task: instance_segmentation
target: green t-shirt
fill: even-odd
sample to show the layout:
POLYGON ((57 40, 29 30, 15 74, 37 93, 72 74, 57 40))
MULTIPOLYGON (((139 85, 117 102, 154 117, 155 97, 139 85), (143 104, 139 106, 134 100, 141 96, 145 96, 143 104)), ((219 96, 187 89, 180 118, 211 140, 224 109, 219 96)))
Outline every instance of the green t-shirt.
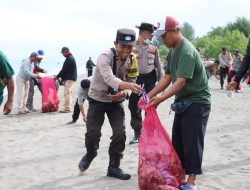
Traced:
POLYGON ((7 58, 3 53, 3 52, 0 51, 0 106, 3 100, 3 90, 6 85, 6 79, 12 77, 10 76, 14 75, 14 72, 12 68, 9 63, 8 59, 7 58))
POLYGON ((168 60, 168 64, 166 70, 166 74, 170 74, 172 78, 172 83, 176 82, 177 78, 186 78, 187 80, 186 84, 176 95, 175 99, 178 101, 183 100, 195 103, 207 104, 211 104, 211 96, 210 91, 208 86, 208 82, 204 66, 198 52, 194 47, 188 40, 184 39, 177 49, 176 48, 175 52, 171 51, 167 58, 168 60))

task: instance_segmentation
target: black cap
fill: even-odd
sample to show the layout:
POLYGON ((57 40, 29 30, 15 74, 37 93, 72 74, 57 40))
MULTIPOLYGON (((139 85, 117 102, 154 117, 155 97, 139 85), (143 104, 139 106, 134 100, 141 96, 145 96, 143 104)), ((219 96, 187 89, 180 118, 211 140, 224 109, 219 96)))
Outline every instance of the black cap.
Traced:
POLYGON ((64 47, 61 49, 61 53, 66 52, 64 51, 69 51, 69 48, 68 47, 64 47))
POLYGON ((86 79, 85 79, 81 81, 81 87, 84 88, 89 88, 90 86, 90 80, 86 79))
POLYGON ((131 46, 135 45, 136 39, 136 34, 134 30, 128 29, 119 29, 117 30, 116 41, 117 41, 122 45, 133 45, 131 46))
POLYGON ((158 28, 152 24, 144 22, 142 22, 140 26, 136 25, 135 27, 141 30, 147 30, 152 32, 158 28))

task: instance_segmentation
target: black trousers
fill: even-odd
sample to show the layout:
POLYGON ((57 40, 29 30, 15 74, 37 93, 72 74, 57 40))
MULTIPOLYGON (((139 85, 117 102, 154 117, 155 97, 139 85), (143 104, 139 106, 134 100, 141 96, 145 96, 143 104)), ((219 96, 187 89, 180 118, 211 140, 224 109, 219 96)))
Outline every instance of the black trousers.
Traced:
MULTIPOLYGON (((75 123, 79 118, 80 112, 79 104, 78 103, 78 99, 77 99, 75 104, 74 107, 72 118, 72 119, 75 123)), ((85 100, 86 99, 83 99, 83 103, 85 100)))
POLYGON ((125 134, 125 115, 123 106, 122 102, 116 103, 118 102, 102 102, 96 101, 90 98, 89 99, 89 105, 87 117, 87 131, 85 135, 85 144, 86 148, 89 153, 96 151, 99 147, 100 138, 102 134, 101 133, 101 129, 104 122, 105 116, 105 112, 107 116, 112 129, 112 136, 110 137, 111 141, 109 148, 109 153, 110 159, 121 159, 123 156, 123 152, 125 148, 126 135, 125 134))
MULTIPOLYGON (((141 110, 137 105, 138 102, 141 96, 136 95, 138 94, 131 93, 129 100, 129 108, 131 115, 131 119, 130 124, 134 131, 134 133, 135 137, 139 137, 141 133, 142 123, 142 119, 141 110)), ((136 82, 137 84, 142 85, 144 84, 144 88, 146 92, 147 93, 151 91, 155 86, 156 80, 156 76, 153 72, 156 72, 154 71, 147 75, 139 75, 136 82)))
POLYGON ((175 149, 179 157, 186 174, 196 174, 194 175, 202 174, 202 168, 201 170, 203 154, 204 146, 204 139, 207 123, 209 116, 211 108, 211 104, 202 104, 192 103, 183 114, 175 114, 172 132, 172 142, 175 149))
POLYGON ((228 68, 227 67, 225 68, 220 67, 220 73, 219 71, 220 79, 220 83, 222 88, 224 84, 224 81, 226 77, 228 74, 228 68))
MULTIPOLYGON (((228 76, 227 82, 230 83, 232 79, 236 74, 237 72, 233 70, 231 70, 228 76)), ((239 83, 236 87, 236 90, 239 90, 239 83)))
POLYGON ((88 77, 92 76, 93 70, 94 69, 88 69, 88 77))

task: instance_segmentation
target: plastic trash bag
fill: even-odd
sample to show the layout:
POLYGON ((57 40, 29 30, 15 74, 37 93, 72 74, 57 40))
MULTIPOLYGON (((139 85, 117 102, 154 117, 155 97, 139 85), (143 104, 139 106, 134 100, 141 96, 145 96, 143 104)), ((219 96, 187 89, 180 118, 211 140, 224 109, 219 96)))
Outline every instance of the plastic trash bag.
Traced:
POLYGON ((60 102, 59 98, 57 94, 56 83, 54 79, 50 77, 44 77, 41 79, 42 95, 42 112, 54 112, 58 111, 60 102))
MULTIPOLYGON (((242 90, 242 87, 241 82, 239 82, 238 89, 235 90, 242 90)), ((234 78, 233 76, 231 80, 234 81, 235 79, 235 75, 234 78)))
POLYGON ((183 171, 180 161, 174 149, 169 136, 163 127, 160 121, 156 111, 155 107, 148 104, 144 105, 140 102, 139 102, 138 106, 146 111, 146 115, 144 120, 142 124, 142 132, 139 141, 139 152, 138 175, 138 181, 140 190, 177 190, 180 188, 183 171))

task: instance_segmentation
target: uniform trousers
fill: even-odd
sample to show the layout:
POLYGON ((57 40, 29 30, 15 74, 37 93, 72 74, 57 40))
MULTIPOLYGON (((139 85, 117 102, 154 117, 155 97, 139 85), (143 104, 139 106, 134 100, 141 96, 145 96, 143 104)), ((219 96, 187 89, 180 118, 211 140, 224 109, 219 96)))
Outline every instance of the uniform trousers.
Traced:
POLYGON ((122 102, 100 102, 88 97, 89 104, 86 127, 87 125, 87 131, 85 135, 85 145, 88 153, 92 153, 96 151, 99 147, 100 138, 102 134, 101 135, 101 130, 105 117, 105 113, 107 116, 112 129, 112 135, 110 138, 111 140, 109 148, 109 153, 110 159, 121 159, 123 156, 123 152, 125 148, 126 135, 125 132, 125 115, 123 106, 122 102))
POLYGON ((211 104, 204 104, 192 103, 183 114, 175 114, 172 131, 172 142, 175 149, 179 157, 186 174, 188 175, 193 174, 197 175, 202 173, 202 168, 201 170, 204 145, 204 139, 207 123, 209 116, 211 108, 211 104))
MULTIPOLYGON (((130 124, 133 129, 134 129, 135 137, 139 137, 141 133, 142 121, 141 109, 137 106, 137 104, 141 96, 137 95, 139 94, 131 93, 129 100, 129 108, 131 115, 131 119, 130 124)), ((139 75, 136 82, 137 84, 142 85, 144 84, 144 88, 147 94, 150 91, 155 87, 156 77, 151 71, 151 73, 144 75, 139 75)), ((153 72, 155 72, 154 70, 153 72)))

